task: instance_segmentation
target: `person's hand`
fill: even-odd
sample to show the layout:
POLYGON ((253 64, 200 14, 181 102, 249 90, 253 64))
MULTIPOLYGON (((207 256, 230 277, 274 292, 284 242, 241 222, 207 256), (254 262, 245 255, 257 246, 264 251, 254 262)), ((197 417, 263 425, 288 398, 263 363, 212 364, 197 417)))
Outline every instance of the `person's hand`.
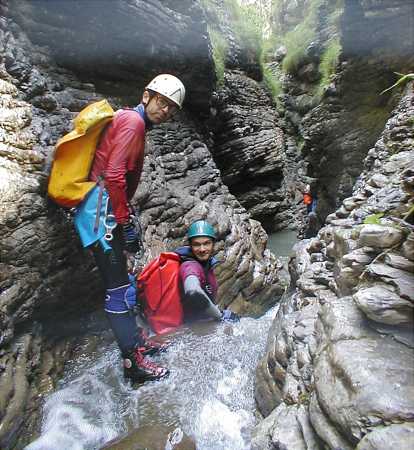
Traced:
POLYGON ((222 311, 222 313, 221 320, 224 321, 232 322, 236 322, 240 321, 240 316, 228 309, 226 309, 222 311))
POLYGON ((132 253, 136 253, 140 248, 140 237, 137 232, 135 225, 131 222, 125 223, 127 224, 122 224, 122 230, 124 242, 124 249, 128 252, 132 253))

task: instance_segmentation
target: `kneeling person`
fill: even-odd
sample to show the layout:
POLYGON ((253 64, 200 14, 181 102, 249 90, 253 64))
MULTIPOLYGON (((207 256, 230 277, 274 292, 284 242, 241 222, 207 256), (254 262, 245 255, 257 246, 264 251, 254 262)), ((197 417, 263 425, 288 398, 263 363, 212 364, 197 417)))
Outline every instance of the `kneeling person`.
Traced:
POLYGON ((187 233, 187 237, 189 241, 189 246, 179 248, 175 251, 180 255, 182 262, 179 273, 182 291, 182 301, 185 320, 208 318, 219 320, 239 321, 238 315, 228 310, 221 311, 216 304, 218 286, 216 277, 214 273, 214 268, 218 262, 213 255, 216 236, 214 228, 207 222, 202 219, 193 223, 189 228, 187 233))

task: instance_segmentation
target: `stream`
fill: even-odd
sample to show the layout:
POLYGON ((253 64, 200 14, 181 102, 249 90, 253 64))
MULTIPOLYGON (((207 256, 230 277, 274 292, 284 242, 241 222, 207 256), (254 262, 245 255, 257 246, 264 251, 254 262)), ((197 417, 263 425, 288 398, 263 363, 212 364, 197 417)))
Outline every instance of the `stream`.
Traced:
MULTIPOLYGON (((40 436, 27 446, 25 450, 98 450, 109 441, 137 430, 152 430, 153 439, 163 439, 164 445, 153 448, 176 448, 165 446, 165 438, 159 430, 175 430, 175 434, 183 434, 192 440, 198 450, 246 450, 250 448, 251 432, 256 423, 254 393, 254 378, 256 366, 265 349, 268 330, 277 311, 277 305, 258 319, 245 317, 237 324, 205 322, 183 327, 169 337, 173 344, 165 353, 152 359, 172 370, 169 377, 159 381, 147 382, 135 389, 123 377, 119 351, 110 331, 106 329, 104 316, 100 313, 90 318, 90 331, 77 348, 73 358, 66 365, 65 372, 55 391, 44 398, 40 436)), ((285 262, 296 239, 296 233, 291 230, 270 235, 269 248, 285 262)))

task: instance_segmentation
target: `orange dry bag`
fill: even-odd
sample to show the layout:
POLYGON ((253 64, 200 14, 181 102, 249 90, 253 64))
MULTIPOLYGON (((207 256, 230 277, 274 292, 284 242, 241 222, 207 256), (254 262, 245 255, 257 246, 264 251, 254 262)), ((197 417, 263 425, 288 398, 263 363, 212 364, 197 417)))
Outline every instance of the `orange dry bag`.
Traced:
POLYGON ((155 333, 159 334, 168 332, 173 330, 183 323, 183 307, 182 309, 179 281, 179 271, 181 260, 178 254, 171 252, 163 252, 154 260, 149 263, 142 271, 137 279, 138 298, 144 302, 144 313, 150 326, 155 333))
POLYGON ((105 99, 91 104, 86 107, 78 114, 74 120, 74 129, 59 140, 56 145, 52 167, 48 185, 48 193, 49 197, 61 206, 71 208, 79 204, 90 190, 97 184, 88 180, 91 167, 94 158, 96 147, 99 141, 101 135, 108 122, 112 120, 114 113, 113 109, 105 99))

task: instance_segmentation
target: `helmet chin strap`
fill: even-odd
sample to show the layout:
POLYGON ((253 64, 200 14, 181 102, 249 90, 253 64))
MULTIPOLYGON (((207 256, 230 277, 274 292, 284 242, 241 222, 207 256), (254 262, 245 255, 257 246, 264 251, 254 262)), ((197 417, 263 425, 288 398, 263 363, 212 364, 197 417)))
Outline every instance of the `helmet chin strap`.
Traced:
POLYGON ((143 99, 140 104, 134 108, 135 111, 139 113, 145 122, 147 128, 150 129, 153 125, 153 124, 149 118, 146 113, 146 106, 143 102, 143 99))

